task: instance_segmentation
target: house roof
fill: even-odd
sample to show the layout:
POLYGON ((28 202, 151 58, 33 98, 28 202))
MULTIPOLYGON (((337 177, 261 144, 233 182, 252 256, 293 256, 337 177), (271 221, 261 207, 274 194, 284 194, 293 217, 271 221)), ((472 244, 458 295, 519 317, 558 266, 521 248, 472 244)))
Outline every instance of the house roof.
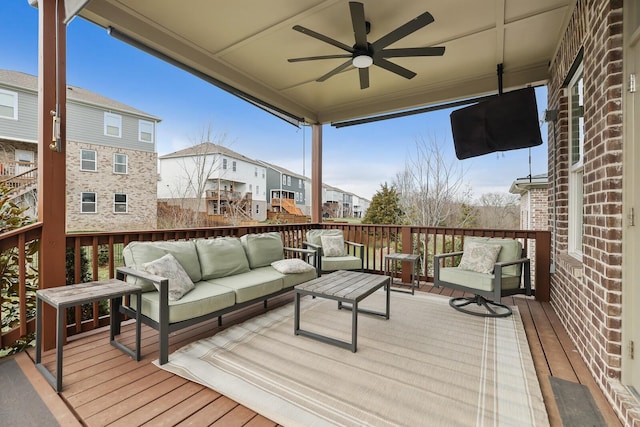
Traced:
POLYGON ((523 194, 533 189, 544 189, 548 187, 548 177, 547 173, 542 173, 544 174, 532 175, 526 177, 518 178, 512 183, 510 187, 509 192, 513 194, 523 194))
POLYGON ((287 175, 304 180, 305 180, 309 179, 304 176, 277 165, 265 161, 259 160, 257 161, 283 174, 287 175))
MULTIPOLYGON (((67 85, 67 101, 72 102, 83 103, 99 107, 103 109, 115 110, 120 112, 144 117, 159 122, 161 119, 143 111, 88 90, 75 86, 67 85)), ((4 69, 0 69, 0 85, 6 86, 37 94, 38 90, 38 77, 22 72, 4 69)))
POLYGON ((459 0, 437 1, 410 0, 396 1, 362 0, 365 22, 371 23, 366 42, 374 42, 428 12, 434 21, 400 37, 386 47, 391 49, 437 47, 445 47, 443 56, 409 57, 390 57, 389 62, 416 74, 409 79, 379 66, 379 62, 361 72, 351 65, 351 58, 341 58, 288 62, 292 58, 348 54, 355 42, 350 6, 345 0, 294 0, 196 1, 186 8, 183 3, 170 0, 102 0, 87 2, 79 13, 84 18, 108 30, 111 35, 155 55, 264 108, 312 123, 335 123, 369 116, 497 94, 499 86, 497 64, 503 64, 502 84, 504 91, 546 83, 549 77, 549 65, 554 56, 577 0, 459 0), (367 89, 360 89, 359 76, 368 72, 370 83, 367 89), (342 64, 343 70, 322 81, 321 77, 342 64), (325 38, 295 30, 293 26, 301 26, 325 38))
POLYGON ((245 156, 226 147, 209 142, 205 142, 203 143, 188 147, 184 149, 160 156, 159 159, 164 159, 185 157, 207 155, 213 155, 217 154, 244 161, 253 164, 262 166, 260 162, 245 156))

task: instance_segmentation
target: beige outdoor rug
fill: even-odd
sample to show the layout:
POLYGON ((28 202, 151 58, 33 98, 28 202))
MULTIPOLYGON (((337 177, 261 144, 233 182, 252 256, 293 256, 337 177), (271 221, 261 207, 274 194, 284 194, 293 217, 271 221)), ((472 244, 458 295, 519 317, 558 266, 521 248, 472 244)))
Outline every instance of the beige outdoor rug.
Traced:
MULTIPOLYGON (((447 298, 431 295, 392 293, 390 320, 363 314, 358 316, 358 353, 293 334, 293 304, 282 307, 182 348, 170 355, 170 362, 161 368, 211 388, 282 425, 303 426, 345 425, 398 426, 541 426, 548 425, 548 419, 519 313, 515 307, 513 316, 505 319, 487 319, 460 313, 449 307, 447 298)), ((336 301, 302 298, 301 328, 350 341, 351 313, 347 310, 338 310, 336 301)), ((384 293, 377 292, 366 299, 360 306, 384 310, 384 293)))

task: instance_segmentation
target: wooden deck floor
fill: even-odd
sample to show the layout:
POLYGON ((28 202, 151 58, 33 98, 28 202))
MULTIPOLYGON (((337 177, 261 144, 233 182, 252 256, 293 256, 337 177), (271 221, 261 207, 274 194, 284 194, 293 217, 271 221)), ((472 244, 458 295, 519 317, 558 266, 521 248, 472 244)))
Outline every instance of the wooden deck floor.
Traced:
MULTIPOLYGON (((275 426, 275 423, 218 393, 160 369, 151 363, 158 355, 157 332, 143 325, 142 332, 142 361, 136 362, 108 343, 108 330, 100 330, 72 340, 64 347, 63 392, 57 395, 32 364, 33 351, 17 360, 23 370, 52 412, 64 426, 75 425, 99 426, 108 425, 137 426, 141 425, 166 426, 180 425, 243 426, 275 426)), ((549 304, 519 297, 502 301, 519 306, 552 427, 562 425, 549 378, 551 376, 582 384, 588 387, 608 426, 622 425, 596 385, 549 304)), ((170 337, 171 352, 187 343, 219 331, 215 321, 180 331, 170 337)), ((225 317, 225 327, 265 311, 259 304, 225 317)), ((122 341, 130 345, 134 340, 134 325, 123 326, 122 341)), ((269 302, 270 308, 292 302, 292 293, 269 302)), ((421 291, 452 295, 450 290, 433 288, 430 284, 422 284, 421 291)), ((46 352, 43 359, 50 369, 54 366, 54 353, 46 352)))

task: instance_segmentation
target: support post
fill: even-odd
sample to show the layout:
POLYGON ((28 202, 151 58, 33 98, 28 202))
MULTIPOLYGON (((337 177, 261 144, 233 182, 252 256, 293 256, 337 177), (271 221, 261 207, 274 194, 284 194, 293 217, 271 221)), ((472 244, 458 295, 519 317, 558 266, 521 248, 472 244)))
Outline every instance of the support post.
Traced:
MULTIPOLYGON (((65 264, 66 238, 65 234, 66 178, 65 146, 66 142, 66 28, 63 23, 65 8, 65 0, 39 0, 38 5, 39 12, 38 73, 38 211, 39 219, 43 224, 39 255, 39 288, 61 287, 66 284, 65 264), (56 146, 50 147, 54 139, 53 120, 52 111, 56 111, 59 118, 59 139, 56 146)), ((43 330, 42 344, 45 351, 56 346, 56 311, 45 304, 43 312, 43 330)))
POLYGON ((317 123, 312 125, 312 176, 311 187, 312 191, 311 214, 312 223, 320 224, 322 221, 322 125, 317 123))

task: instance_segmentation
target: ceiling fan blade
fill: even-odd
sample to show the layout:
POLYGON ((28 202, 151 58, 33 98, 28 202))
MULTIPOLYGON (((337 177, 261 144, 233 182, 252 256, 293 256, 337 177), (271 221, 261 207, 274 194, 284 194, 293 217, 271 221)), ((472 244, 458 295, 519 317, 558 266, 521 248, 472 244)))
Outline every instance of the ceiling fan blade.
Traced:
POLYGON ((294 25, 293 29, 311 37, 315 38, 324 42, 332 45, 351 53, 355 50, 350 46, 349 46, 331 38, 299 25, 294 25))
POLYGON ((374 58, 374 64, 380 67, 397 74, 408 79, 410 79, 416 76, 417 74, 405 68, 386 60, 382 58, 374 58))
POLYGON ((359 72, 360 86, 361 89, 365 89, 369 87, 369 69, 367 68, 359 68, 359 72))
POLYGON ((315 81, 319 82, 322 82, 352 65, 352 62, 353 61, 349 60, 322 76, 315 81))
POLYGON ((352 23, 355 39, 355 43, 358 48, 366 49, 367 45, 366 25, 364 13, 364 7, 362 3, 356 2, 349 2, 350 11, 352 23))
POLYGON ((295 58, 291 58, 286 61, 290 62, 298 62, 309 61, 325 59, 347 58, 351 58, 353 56, 350 54, 337 54, 335 55, 327 55, 321 56, 307 57, 295 58))
POLYGON ((445 51, 445 47, 425 47, 421 48, 409 48, 389 49, 385 49, 379 52, 378 55, 383 58, 400 57, 430 56, 442 56, 445 51))
POLYGON ((390 32, 373 43, 372 44, 373 51, 378 51, 429 24, 434 22, 434 18, 429 12, 425 12, 412 20, 390 32))

